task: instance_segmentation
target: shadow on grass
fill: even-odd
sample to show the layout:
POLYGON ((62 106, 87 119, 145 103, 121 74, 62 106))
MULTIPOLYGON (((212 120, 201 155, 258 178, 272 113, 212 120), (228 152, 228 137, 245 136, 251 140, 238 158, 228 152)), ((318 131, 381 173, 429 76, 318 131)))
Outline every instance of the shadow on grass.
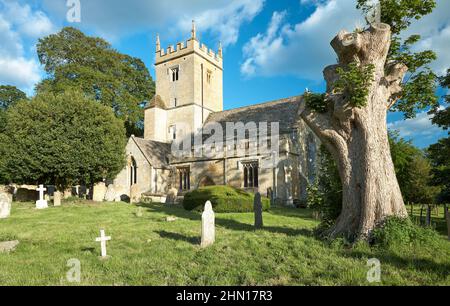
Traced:
POLYGON ((200 238, 198 237, 194 237, 188 236, 181 234, 172 232, 162 231, 154 231, 162 238, 163 238, 180 241, 184 241, 194 245, 198 245, 200 242, 200 238))
MULTIPOLYGON (((309 237, 314 237, 313 231, 308 229, 296 229, 287 227, 265 226, 259 231, 265 231, 269 232, 274 233, 284 234, 288 236, 300 236, 298 235, 309 237)), ((216 218, 216 224, 223 227, 231 230, 246 231, 255 231, 255 228, 252 224, 242 223, 232 219, 228 219, 216 218)))
POLYGON ((295 208, 285 207, 273 207, 268 211, 274 215, 276 215, 288 217, 294 217, 298 218, 315 220, 313 217, 313 211, 310 209, 295 208))
MULTIPOLYGON (((160 213, 194 221, 201 221, 201 214, 194 212, 187 211, 183 208, 179 206, 167 206, 160 204, 138 204, 138 206, 147 208, 149 212, 160 213)), ((296 229, 287 227, 265 226, 260 230, 275 233, 284 234, 288 236, 299 236, 314 237, 314 232, 310 229, 296 229)), ((255 231, 255 227, 253 225, 239 222, 233 219, 219 218, 216 217, 216 224, 227 229, 238 231, 255 231)), ((295 212, 293 208, 291 213, 300 218, 308 218, 303 216, 303 214, 308 212, 295 212)), ((277 208, 276 210, 280 215, 283 208, 277 208)), ((290 216, 289 211, 286 216, 290 216)), ((177 234, 171 233, 174 235, 179 235, 177 234)), ((270 213, 273 213, 272 209, 270 213)))
POLYGON ((95 248, 91 247, 85 247, 81 249, 81 251, 87 253, 92 253, 92 255, 95 251, 95 248))
POLYGON ((418 270, 432 274, 436 274, 445 279, 449 275, 450 271, 450 264, 444 263, 437 263, 431 260, 422 258, 412 258, 408 256, 401 257, 397 255, 390 251, 382 251, 368 252, 353 250, 349 253, 345 252, 341 255, 351 258, 355 258, 359 259, 364 258, 371 258, 375 257, 380 260, 381 264, 389 264, 394 266, 399 269, 414 269, 418 270))

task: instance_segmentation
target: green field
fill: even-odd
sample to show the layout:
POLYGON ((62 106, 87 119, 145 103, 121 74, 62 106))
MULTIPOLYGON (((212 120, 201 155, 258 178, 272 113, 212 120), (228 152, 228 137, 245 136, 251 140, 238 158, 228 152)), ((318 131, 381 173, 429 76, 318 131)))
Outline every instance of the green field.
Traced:
POLYGON ((142 206, 142 216, 137 216, 138 206, 121 203, 74 203, 39 211, 33 209, 33 205, 14 203, 11 218, 0 221, 0 241, 17 239, 21 241, 16 251, 9 254, 0 254, 0 285, 432 285, 450 285, 450 244, 444 236, 436 248, 414 247, 390 250, 371 248, 365 244, 359 244, 351 248, 337 241, 330 244, 316 239, 312 231, 319 222, 312 218, 309 210, 277 208, 264 213, 265 229, 256 231, 252 228, 253 213, 228 213, 216 214, 216 244, 203 250, 199 247, 201 218, 199 213, 189 212, 177 207, 166 207, 159 204, 142 206), (366 278, 368 270, 367 263, 368 258, 378 258, 381 263, 381 283, 369 283, 366 278), (81 283, 69 283, 66 279, 67 261, 74 258, 81 262, 81 283), (105 261, 99 260, 100 246, 95 240, 101 227, 113 238, 108 244, 108 253, 112 257, 105 261), (164 221, 167 216, 179 217, 173 222, 164 221))

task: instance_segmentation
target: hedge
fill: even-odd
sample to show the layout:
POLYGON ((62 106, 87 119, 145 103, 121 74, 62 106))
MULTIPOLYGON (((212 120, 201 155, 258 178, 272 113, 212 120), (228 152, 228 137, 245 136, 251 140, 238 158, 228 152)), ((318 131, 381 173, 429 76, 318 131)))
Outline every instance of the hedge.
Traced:
MULTIPOLYGON (((207 186, 192 191, 185 194, 183 202, 183 207, 187 210, 202 211, 207 200, 211 201, 214 212, 253 212, 254 198, 254 194, 235 188, 227 186, 207 186)), ((262 197, 262 202, 263 210, 268 210, 270 207, 270 201, 267 197, 262 197)))

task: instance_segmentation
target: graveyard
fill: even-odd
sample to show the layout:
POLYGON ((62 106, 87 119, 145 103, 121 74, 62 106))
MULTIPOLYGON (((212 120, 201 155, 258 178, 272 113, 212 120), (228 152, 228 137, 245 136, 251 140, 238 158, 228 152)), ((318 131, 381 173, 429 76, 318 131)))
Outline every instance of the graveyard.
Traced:
POLYGON ((311 209, 273 208, 263 214, 263 223, 261 229, 255 229, 255 213, 215 213, 215 241, 206 247, 201 247, 202 217, 201 212, 189 212, 178 206, 168 206, 161 204, 94 203, 79 201, 64 201, 59 208, 49 204, 49 208, 42 210, 35 209, 35 203, 13 203, 10 218, 0 220, 0 241, 20 241, 13 252, 0 254, 0 284, 5 285, 267 285, 450 285, 450 246, 442 230, 436 246, 431 247, 427 244, 389 249, 372 247, 362 243, 350 247, 342 241, 326 242, 316 238, 313 231, 319 222, 313 218, 311 209), (382 275, 381 282, 369 283, 366 278, 368 258, 378 258, 381 262, 382 275), (81 272, 80 282, 69 282, 67 276, 73 259, 79 260, 81 272), (102 228, 110 239, 106 241, 107 259, 102 259, 100 243, 96 241, 102 228))
MULTIPOLYGON (((125 6, 118 1, 68 1, 55 8, 45 1, 0 0, 0 223, 0 286, 346 286, 450 286, 450 45, 450 0, 358 0, 284 1, 248 0, 168 2, 131 0, 125 6)), ((183 290, 181 299, 189 300, 189 292, 183 290)))

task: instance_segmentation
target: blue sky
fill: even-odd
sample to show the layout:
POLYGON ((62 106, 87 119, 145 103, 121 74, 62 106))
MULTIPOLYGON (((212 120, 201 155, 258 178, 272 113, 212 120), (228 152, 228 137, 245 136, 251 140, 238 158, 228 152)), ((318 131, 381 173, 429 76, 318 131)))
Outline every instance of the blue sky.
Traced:
MULTIPOLYGON (((168 1, 136 0, 81 0, 81 23, 71 23, 67 22, 67 0, 0 0, 0 84, 15 85, 31 94, 34 86, 44 75, 36 57, 35 46, 38 38, 53 33, 68 25, 79 28, 88 34, 102 36, 113 44, 119 51, 142 59, 154 76, 153 65, 156 33, 160 34, 163 48, 189 38, 192 18, 196 20, 200 40, 212 49, 216 49, 220 40, 224 46, 224 107, 228 109, 300 94, 307 88, 313 91, 323 91, 325 86, 322 76, 324 66, 335 63, 335 56, 329 43, 342 27, 350 31, 359 26, 364 26, 364 19, 355 8, 355 0, 176 0, 168 1)), ((415 46, 417 50, 431 48, 438 53, 439 59, 432 65, 437 73, 443 73, 450 65, 450 0, 438 0, 438 8, 430 15, 415 23, 405 35, 416 33, 421 34, 423 39, 415 46)), ((447 133, 432 125, 425 111, 412 120, 403 120, 402 114, 389 114, 389 127, 400 131, 401 135, 423 148, 441 138, 447 133)))

